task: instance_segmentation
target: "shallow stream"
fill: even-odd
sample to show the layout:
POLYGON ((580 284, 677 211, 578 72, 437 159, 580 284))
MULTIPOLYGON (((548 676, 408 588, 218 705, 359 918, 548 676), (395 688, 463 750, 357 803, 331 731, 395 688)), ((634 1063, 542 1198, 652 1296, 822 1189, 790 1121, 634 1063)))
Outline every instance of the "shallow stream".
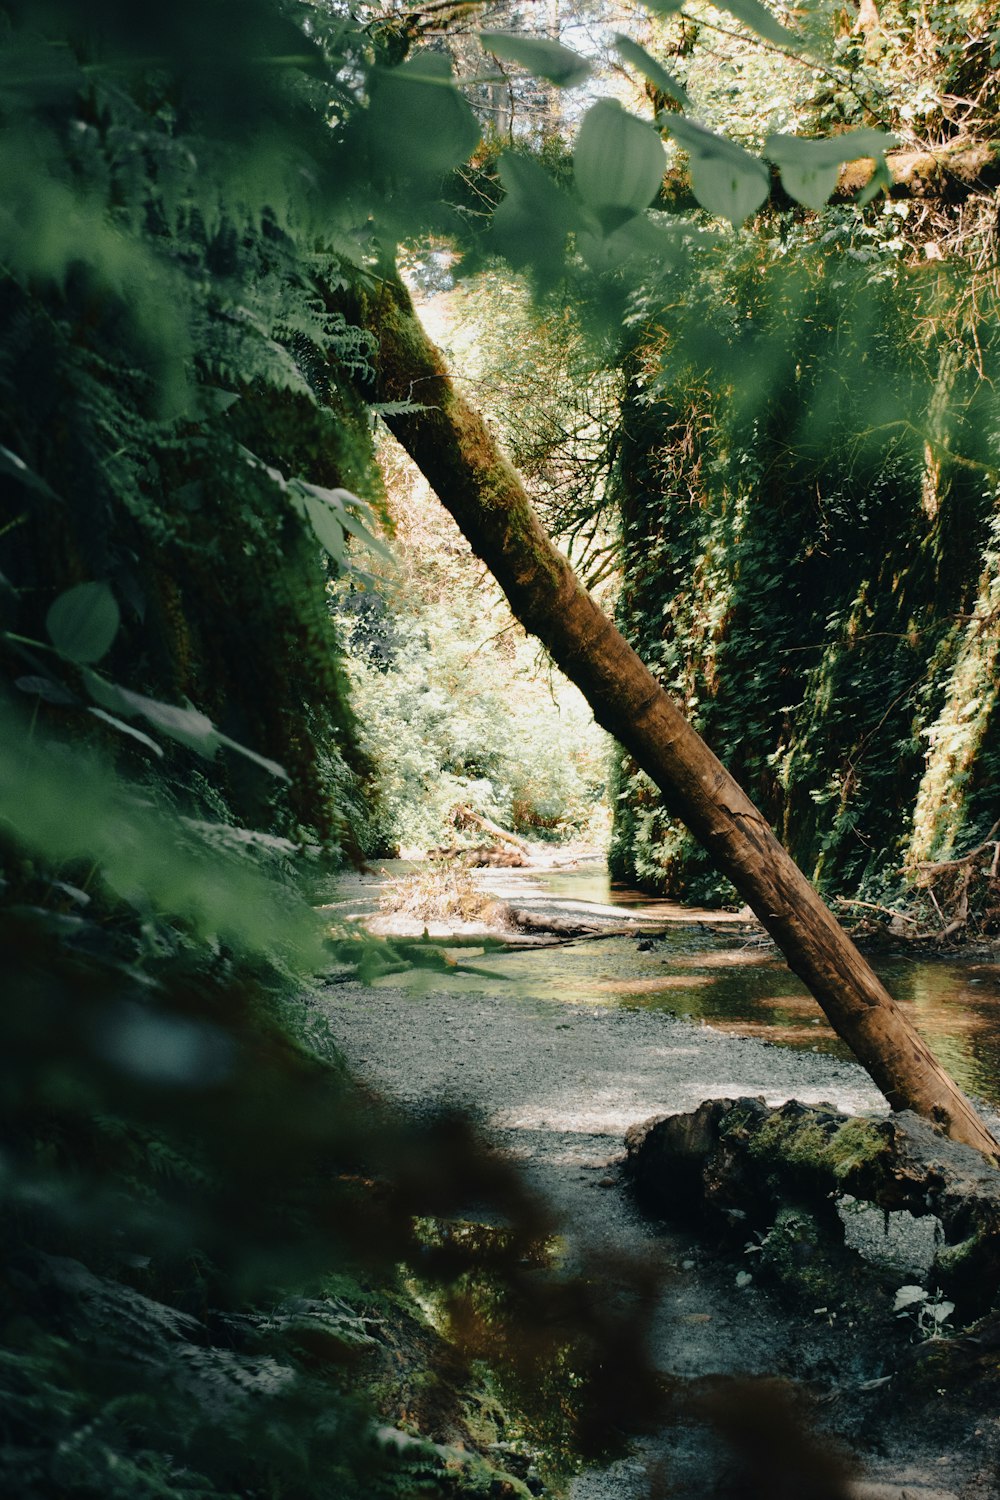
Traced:
MULTIPOLYGON (((500 898, 538 913, 595 922, 637 921, 636 934, 509 952, 488 952, 465 946, 452 954, 461 965, 476 967, 474 975, 461 967, 446 975, 419 969, 384 982, 414 992, 489 993, 536 1004, 565 1004, 663 1011, 738 1035, 754 1036, 786 1046, 849 1058, 849 1050, 835 1035, 815 1001, 760 935, 726 913, 693 912, 611 883, 606 867, 593 860, 568 869, 480 871, 480 882, 500 898)), ((947 1069, 965 1090, 994 1106, 1000 1106, 1000 964, 921 955, 873 959, 875 969, 947 1069)))
MULTIPOLYGON (((848 1058, 820 1014, 754 925, 725 913, 694 912, 611 886, 597 862, 565 869, 477 871, 481 884, 509 906, 606 930, 593 938, 509 951, 479 943, 467 932, 450 950, 450 969, 411 967, 367 988, 338 973, 311 1004, 349 1066, 384 1095, 419 1111, 443 1101, 471 1113, 557 1215, 566 1263, 597 1266, 608 1303, 631 1296, 635 1264, 649 1264, 661 1289, 645 1330, 652 1358, 671 1389, 696 1393, 732 1379, 789 1382, 816 1398, 815 1419, 855 1451, 861 1474, 853 1500, 994 1500, 998 1490, 971 1483, 992 1462, 992 1428, 977 1407, 943 1406, 943 1387, 915 1419, 890 1399, 909 1347, 892 1319, 889 1291, 861 1317, 845 1302, 787 1307, 768 1290, 740 1251, 719 1253, 694 1227, 651 1223, 639 1211, 619 1177, 625 1132, 651 1116, 694 1110, 704 1099, 757 1096, 774 1106, 792 1098, 853 1114, 880 1113, 886 1107, 865 1072, 848 1058), (628 920, 636 925, 627 935, 606 935, 628 920)), ((992 1104, 1000 1103, 1000 1046, 992 1020, 1000 1000, 1000 965, 921 959, 877 965, 918 1026, 965 1086, 992 1104)), ((666 1463, 674 1500, 731 1495, 718 1437, 694 1417, 673 1420, 610 1465, 587 1469, 569 1487, 570 1500, 649 1500, 660 1463, 666 1463)), ((369 876, 343 882, 336 905, 343 914, 372 912, 378 901, 380 878, 369 876)), ((900 1287, 920 1277, 906 1243, 891 1274, 900 1287)))

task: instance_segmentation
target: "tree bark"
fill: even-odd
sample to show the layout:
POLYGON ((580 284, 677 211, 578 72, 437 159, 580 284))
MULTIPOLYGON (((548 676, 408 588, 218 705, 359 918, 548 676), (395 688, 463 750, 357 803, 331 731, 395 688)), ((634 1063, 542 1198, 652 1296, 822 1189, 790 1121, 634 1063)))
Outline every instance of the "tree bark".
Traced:
POLYGON ((584 693, 596 717, 658 785, 673 815, 683 821, 752 908, 894 1110, 909 1108, 939 1124, 947 1133, 997 1160, 1000 1148, 962 1093, 930 1052, 746 795, 686 720, 628 643, 580 583, 567 559, 554 547, 533 510, 526 490, 485 424, 452 384, 441 355, 425 334, 403 284, 391 276, 360 297, 354 315, 378 340, 373 399, 385 403, 411 402, 425 409, 386 414, 386 421, 501 586, 518 621, 541 641, 561 669, 584 693))

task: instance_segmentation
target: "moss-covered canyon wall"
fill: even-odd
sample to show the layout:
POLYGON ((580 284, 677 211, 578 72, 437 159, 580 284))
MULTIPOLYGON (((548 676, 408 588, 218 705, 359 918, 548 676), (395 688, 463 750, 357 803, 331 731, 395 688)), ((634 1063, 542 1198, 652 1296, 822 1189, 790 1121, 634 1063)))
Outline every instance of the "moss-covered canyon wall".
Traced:
MULTIPOLYGON (((876 211, 833 210, 810 226, 775 219, 767 236, 732 242, 708 256, 698 275, 661 283, 634 315, 618 485, 626 569, 619 616, 628 634, 824 893, 879 899, 919 860, 948 858, 986 836, 997 816, 1000 745, 997 714, 998 582, 996 322, 992 288, 965 265, 944 264, 906 243, 900 204, 887 201, 876 211)), ((661 807, 651 785, 624 759, 619 766, 612 864, 616 875, 692 900, 726 896, 704 856, 661 807)))

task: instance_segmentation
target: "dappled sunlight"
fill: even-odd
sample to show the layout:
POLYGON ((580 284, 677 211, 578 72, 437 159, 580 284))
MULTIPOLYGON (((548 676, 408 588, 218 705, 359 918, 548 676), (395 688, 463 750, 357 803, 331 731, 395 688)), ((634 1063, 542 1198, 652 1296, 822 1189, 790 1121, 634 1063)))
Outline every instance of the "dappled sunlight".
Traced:
MULTIPOLYGON (((385 975, 376 985, 403 988, 418 997, 446 991, 460 1007, 463 997, 489 996, 551 1018, 556 1027, 617 1010, 666 1014, 706 1024, 724 1036, 757 1038, 791 1049, 847 1059, 852 1055, 812 997, 771 948, 747 944, 714 923, 691 920, 660 925, 663 903, 633 891, 615 891, 616 900, 602 905, 598 892, 609 889, 606 872, 592 861, 575 870, 557 868, 476 872, 489 892, 537 914, 605 923, 614 934, 592 941, 562 941, 514 951, 469 945, 442 947, 452 966, 385 975), (619 934, 622 921, 635 923, 628 936, 619 934)), ((1000 966, 986 963, 968 967, 928 956, 885 959, 876 965, 896 1001, 962 1087, 979 1097, 1000 1102, 1000 1029, 997 1025, 1000 966)), ((557 1037, 552 1039, 552 1059, 558 1065, 557 1037)), ((666 1047, 663 1054, 676 1057, 676 1048, 666 1047)))
POLYGON ((592 987, 595 992, 615 995, 624 999, 631 995, 642 994, 647 995, 678 990, 686 992, 695 987, 709 985, 713 982, 710 976, 689 974, 666 977, 661 976, 627 979, 616 978, 596 981, 592 987))
POLYGON ((738 949, 724 949, 702 953, 696 956, 685 954, 672 955, 664 958, 665 963, 673 965, 683 964, 712 969, 733 968, 768 967, 776 971, 784 971, 784 965, 778 960, 770 949, 750 948, 745 947, 738 949))

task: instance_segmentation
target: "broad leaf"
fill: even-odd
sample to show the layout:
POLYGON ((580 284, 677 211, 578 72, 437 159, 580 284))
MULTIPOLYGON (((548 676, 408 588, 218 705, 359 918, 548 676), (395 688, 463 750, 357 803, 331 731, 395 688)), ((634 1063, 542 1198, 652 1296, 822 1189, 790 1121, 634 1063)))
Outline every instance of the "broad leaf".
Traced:
POLYGON ((88 669, 84 674, 85 685, 92 698, 114 719, 141 716, 158 730, 207 759, 211 759, 222 745, 232 749, 284 780, 289 779, 283 767, 221 733, 206 715, 189 705, 183 707, 162 702, 131 691, 109 681, 88 669))
POLYGON ((579 129, 573 157, 575 182, 581 198, 598 216, 606 232, 615 229, 628 218, 646 208, 660 189, 666 164, 661 137, 652 125, 625 111, 617 101, 600 100, 588 110, 579 129))
POLYGON ((771 135, 765 143, 765 154, 779 166, 783 186, 790 196, 806 206, 818 210, 824 206, 836 188, 841 165, 864 157, 882 158, 885 151, 898 143, 898 138, 874 129, 865 127, 840 135, 814 140, 784 135, 771 135))
POLYGON ((891 174, 884 156, 877 156, 875 160, 875 168, 870 179, 857 195, 855 201, 862 208, 872 201, 882 191, 890 192, 893 185, 891 174))
POLYGON ((770 175, 764 163, 725 137, 719 136, 683 116, 663 114, 660 121, 689 154, 693 192, 703 208, 727 219, 737 227, 765 202, 770 192, 770 175))
POLYGON ((89 707, 88 712, 99 719, 109 724, 121 733, 134 739, 153 751, 158 757, 162 758, 164 752, 160 746, 151 738, 130 724, 99 707, 89 707))
POLYGON ((622 35, 615 37, 615 47, 621 57, 637 69, 662 94, 672 99, 683 108, 688 110, 692 107, 690 98, 682 84, 637 43, 622 35))
POLYGON ((207 758, 211 758, 217 750, 219 742, 214 726, 206 715, 190 707, 179 707, 131 691, 107 680, 94 672, 89 671, 85 673, 85 685, 92 698, 107 712, 115 716, 128 718, 140 715, 162 732, 207 758))
POLYGON ((896 1292, 894 1302, 894 1311, 898 1312, 904 1309, 926 1301, 928 1296, 927 1288, 913 1284, 901 1286, 896 1292))
POLYGON ((344 563, 344 529, 338 516, 332 512, 330 508, 311 495, 303 493, 296 507, 309 523, 317 539, 326 552, 339 567, 344 563))
POLYGON ((480 140, 480 128, 471 110, 453 84, 450 61, 439 54, 420 53, 397 68, 374 70, 371 85, 371 103, 367 115, 367 136, 378 163, 401 177, 423 178, 440 176, 468 158, 480 140))
POLYGON ((713 4, 727 11, 764 39, 781 46, 797 49, 801 49, 804 45, 802 39, 779 22, 760 0, 713 0, 713 4))
POLYGON ((635 266, 652 261, 660 271, 676 263, 680 255, 684 254, 683 235, 674 217, 638 215, 630 218, 618 228, 609 233, 600 235, 581 233, 577 236, 577 249, 585 262, 597 275, 613 272, 627 265, 635 266))
POLYGON ((494 214, 491 233, 495 248, 514 266, 529 266, 536 275, 558 277, 564 273, 566 239, 570 231, 578 227, 580 219, 579 209, 538 163, 512 152, 505 152, 498 164, 498 173, 506 195, 494 214))
POLYGON ((342 488, 328 489, 294 477, 287 484, 286 489, 293 506, 309 521, 320 543, 340 566, 343 562, 344 532, 349 533, 385 561, 392 561, 392 552, 361 517, 374 518, 370 506, 351 492, 342 488))
POLYGON ((264 769, 277 778, 288 781, 289 777, 283 766, 279 763, 262 755, 246 746, 217 731, 217 737, 219 744, 241 755, 264 769))
POLYGON ((554 40, 499 32, 482 32, 478 35, 485 50, 503 60, 518 63, 536 75, 563 87, 571 87, 582 82, 590 75, 591 65, 586 59, 554 40))
POLYGON ((117 634, 120 622, 119 608, 108 585, 102 582, 90 582, 77 585, 61 594, 50 608, 46 617, 46 628, 55 647, 66 658, 80 664, 97 662, 106 654, 117 634))

